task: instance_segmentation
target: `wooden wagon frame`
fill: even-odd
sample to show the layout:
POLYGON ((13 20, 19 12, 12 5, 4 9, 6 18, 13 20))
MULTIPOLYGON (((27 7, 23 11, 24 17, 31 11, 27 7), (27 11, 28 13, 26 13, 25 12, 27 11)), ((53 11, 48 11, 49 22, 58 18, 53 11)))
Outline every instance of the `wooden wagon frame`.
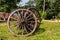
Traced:
POLYGON ((38 11, 37 12, 36 8, 28 8, 26 9, 18 9, 12 12, 9 17, 7 21, 8 28, 11 33, 16 36, 28 36, 32 34, 32 32, 33 34, 36 29, 38 25, 41 21, 40 15, 38 11))

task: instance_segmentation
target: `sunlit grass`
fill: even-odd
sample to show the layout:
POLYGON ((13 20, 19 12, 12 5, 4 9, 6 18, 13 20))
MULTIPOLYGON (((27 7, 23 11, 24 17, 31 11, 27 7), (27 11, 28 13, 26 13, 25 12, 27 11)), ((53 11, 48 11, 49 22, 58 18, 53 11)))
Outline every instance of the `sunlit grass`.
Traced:
POLYGON ((0 23, 0 37, 4 40, 9 40, 7 39, 12 40, 60 40, 60 23, 58 23, 52 22, 54 23, 50 22, 42 22, 40 26, 34 33, 35 34, 30 35, 32 36, 24 37, 17 37, 13 35, 11 34, 13 33, 10 33, 7 27, 6 23, 0 23))

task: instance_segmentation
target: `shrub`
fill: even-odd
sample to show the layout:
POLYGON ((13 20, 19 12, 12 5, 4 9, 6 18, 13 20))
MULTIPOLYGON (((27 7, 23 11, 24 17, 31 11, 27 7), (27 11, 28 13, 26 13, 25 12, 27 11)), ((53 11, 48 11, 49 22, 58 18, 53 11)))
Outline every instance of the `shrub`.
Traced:
POLYGON ((42 16, 41 16, 44 20, 46 17, 46 12, 43 13, 42 11, 42 16))
POLYGON ((58 16, 57 14, 56 19, 60 19, 60 13, 58 13, 58 16))

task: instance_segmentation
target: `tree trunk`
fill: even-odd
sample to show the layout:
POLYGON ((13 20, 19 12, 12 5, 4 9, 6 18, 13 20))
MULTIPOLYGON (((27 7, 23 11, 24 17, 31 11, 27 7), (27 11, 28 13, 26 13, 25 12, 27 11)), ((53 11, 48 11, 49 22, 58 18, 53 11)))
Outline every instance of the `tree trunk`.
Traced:
POLYGON ((44 0, 43 5, 43 14, 45 11, 45 0, 44 0))

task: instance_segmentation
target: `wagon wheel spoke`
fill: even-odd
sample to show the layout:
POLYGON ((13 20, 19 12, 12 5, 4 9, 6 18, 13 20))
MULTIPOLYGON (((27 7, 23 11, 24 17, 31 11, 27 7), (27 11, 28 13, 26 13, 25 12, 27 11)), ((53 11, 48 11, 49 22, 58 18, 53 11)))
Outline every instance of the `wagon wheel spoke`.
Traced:
POLYGON ((22 25, 22 36, 24 33, 24 27, 22 25))
POLYGON ((32 30, 34 27, 34 25, 32 24, 28 24, 28 27, 29 25, 32 30))
POLYGON ((28 20, 35 19, 32 17, 30 18, 26 19, 28 20))
POLYGON ((18 20, 12 17, 10 18, 16 20, 18 20))
POLYGON ((20 29, 21 27, 19 23, 18 23, 16 27, 15 25, 15 29, 20 29))
POLYGON ((28 33, 27 29, 24 25, 24 31, 25 29, 26 33, 28 33))
POLYGON ((17 21, 10 21, 10 25, 15 27, 16 25, 17 27, 17 21))
POLYGON ((20 26, 17 27, 17 30, 20 30, 16 33, 19 34, 23 35, 23 30, 22 32, 23 28, 21 24, 20 26), (20 31, 21 29, 21 33, 20 31))
POLYGON ((34 26, 31 24, 27 24, 32 27, 34 26))
POLYGON ((16 14, 17 16, 16 17, 17 17, 17 19, 13 18, 14 19, 13 21, 10 22, 10 25, 13 25, 15 27, 18 25, 19 21, 18 21, 19 19, 18 19, 18 14, 16 14), (14 20, 16 20, 14 21, 14 20))
POLYGON ((25 12, 24 17, 25 19, 26 17, 28 13, 29 12, 25 12))
POLYGON ((26 26, 29 31, 31 32, 32 30, 27 26, 26 26))
POLYGON ((30 14, 25 18, 29 18, 32 14, 30 14))
POLYGON ((36 16, 34 15, 34 13, 29 10, 26 9, 20 9, 13 12, 9 17, 9 19, 8 19, 8 27, 11 33, 12 33, 13 35, 16 35, 16 36, 28 36, 28 35, 31 35, 35 30, 37 25, 37 19, 36 19, 36 16), (13 19, 14 19, 13 22, 12 21, 10 22, 10 19, 13 16, 13 19), (16 13, 16 16, 15 16, 16 18, 14 18, 14 15, 12 15, 16 13), (15 20, 15 21, 14 21, 15 20), (9 24, 10 23, 10 24, 9 24), (13 27, 14 26, 14 27, 13 27))
POLYGON ((23 9, 21 12, 21 18, 23 18, 23 9))
POLYGON ((17 27, 18 25, 19 24, 15 24, 14 27, 17 27))
POLYGON ((35 23, 35 21, 30 21, 27 23, 35 23))
POLYGON ((18 10, 18 20, 21 19, 21 15, 18 10))

